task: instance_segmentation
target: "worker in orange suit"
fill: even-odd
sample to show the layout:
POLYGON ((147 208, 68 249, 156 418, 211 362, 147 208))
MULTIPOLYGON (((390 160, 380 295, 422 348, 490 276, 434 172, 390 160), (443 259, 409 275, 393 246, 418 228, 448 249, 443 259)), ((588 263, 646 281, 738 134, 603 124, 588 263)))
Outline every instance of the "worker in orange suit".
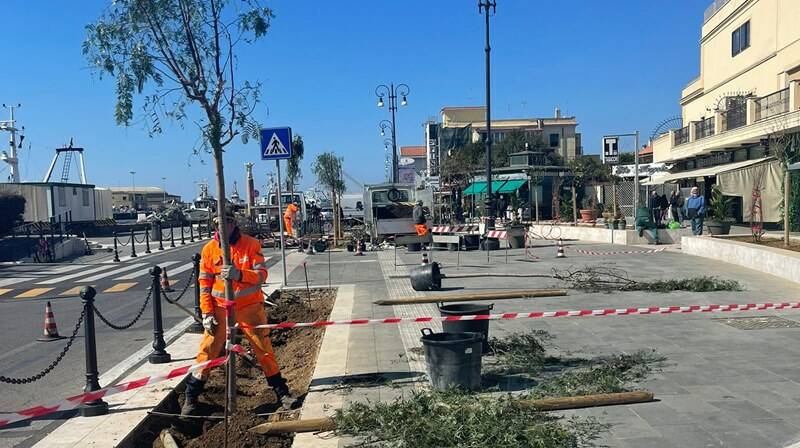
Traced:
MULTIPOLYGON (((200 306, 205 333, 196 358, 197 364, 221 356, 226 343, 226 313, 225 280, 232 280, 234 294, 232 307, 236 320, 250 345, 257 361, 281 404, 288 409, 293 402, 286 381, 281 375, 268 334, 268 329, 255 329, 251 327, 267 324, 263 294, 261 288, 268 275, 264 257, 257 239, 242 234, 232 213, 227 211, 223 219, 229 239, 232 265, 224 265, 218 234, 202 248, 199 277, 200 297, 200 306)), ((205 369, 192 374, 186 381, 185 401, 182 407, 182 415, 192 415, 197 412, 198 398, 202 391, 209 372, 205 369)), ((214 222, 219 227, 218 216, 214 222)))
POLYGON ((297 212, 300 211, 296 201, 287 206, 283 216, 284 222, 284 227, 288 237, 294 237, 293 232, 293 221, 297 212))
POLYGON ((413 218, 416 232, 418 236, 423 237, 428 234, 428 228, 426 224, 426 218, 424 213, 423 204, 422 200, 418 200, 413 210, 413 218))

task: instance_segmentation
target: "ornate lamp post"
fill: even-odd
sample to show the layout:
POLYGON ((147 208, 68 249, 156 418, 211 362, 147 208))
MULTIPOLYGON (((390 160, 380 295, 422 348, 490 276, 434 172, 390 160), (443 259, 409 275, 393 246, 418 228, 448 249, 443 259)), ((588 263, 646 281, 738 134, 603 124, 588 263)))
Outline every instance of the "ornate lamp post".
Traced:
POLYGON ((392 157, 392 182, 395 183, 399 182, 397 145, 396 136, 396 113, 398 106, 398 95, 401 99, 400 106, 407 106, 407 97, 411 91, 407 84, 399 84, 396 86, 392 83, 388 86, 383 84, 376 87, 375 94, 379 97, 377 106, 382 108, 385 105, 384 98, 388 98, 389 104, 389 109, 391 112, 391 122, 384 120, 380 121, 381 135, 385 135, 386 129, 390 127, 393 154, 392 157))

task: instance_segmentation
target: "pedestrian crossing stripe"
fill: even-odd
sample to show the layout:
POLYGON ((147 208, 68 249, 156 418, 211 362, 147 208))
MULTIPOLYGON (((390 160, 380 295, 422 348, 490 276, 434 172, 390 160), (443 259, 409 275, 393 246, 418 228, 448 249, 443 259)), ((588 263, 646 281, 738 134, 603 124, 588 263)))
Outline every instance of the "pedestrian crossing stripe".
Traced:
POLYGON ((285 147, 277 135, 277 133, 273 133, 271 138, 264 151, 264 156, 277 155, 288 155, 289 153, 288 149, 285 147))
POLYGON ((136 282, 122 282, 124 283, 119 283, 101 292, 107 293, 114 292, 122 292, 127 290, 131 288, 137 284, 136 282))
POLYGON ((7 293, 13 291, 13 289, 5 288, 0 288, 0 296, 2 296, 7 293))
POLYGON ((83 287, 81 286, 76 286, 57 295, 61 296, 77 296, 81 293, 80 292, 83 287))
POLYGON ((33 288, 14 297, 17 298, 32 298, 37 297, 50 291, 55 288, 49 287, 43 287, 41 288, 33 288))

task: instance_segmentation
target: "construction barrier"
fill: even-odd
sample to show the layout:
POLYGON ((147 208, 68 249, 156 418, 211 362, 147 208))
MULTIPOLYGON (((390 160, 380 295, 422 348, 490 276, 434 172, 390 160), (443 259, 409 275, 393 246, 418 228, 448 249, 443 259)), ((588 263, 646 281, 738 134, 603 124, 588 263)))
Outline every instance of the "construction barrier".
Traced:
POLYGON ((585 255, 596 256, 604 256, 617 255, 626 254, 624 255, 633 254, 650 254, 655 253, 662 252, 666 250, 666 248, 658 248, 660 249, 638 250, 616 251, 596 251, 580 249, 571 249, 577 252, 585 255))
POLYGON ((464 320, 505 320, 568 317, 587 317, 662 314, 706 312, 726 312, 764 310, 800 309, 800 302, 789 302, 785 303, 737 304, 721 305, 720 304, 679 306, 608 309, 557 311, 550 311, 523 313, 508 313, 483 315, 449 316, 411 317, 407 318, 394 317, 379 319, 361 319, 330 321, 321 321, 301 323, 288 322, 247 327, 241 326, 247 328, 288 329, 310 327, 325 327, 335 325, 362 325, 441 322, 464 320))

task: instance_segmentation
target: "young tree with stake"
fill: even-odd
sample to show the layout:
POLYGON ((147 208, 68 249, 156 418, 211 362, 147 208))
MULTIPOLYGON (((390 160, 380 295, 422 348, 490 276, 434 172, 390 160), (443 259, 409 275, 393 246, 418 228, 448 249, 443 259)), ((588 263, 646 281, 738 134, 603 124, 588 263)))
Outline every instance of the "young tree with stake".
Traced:
MULTIPOLYGON (((149 121, 151 135, 162 132, 160 121, 164 117, 180 122, 190 120, 198 126, 202 135, 201 150, 211 153, 215 163, 218 198, 218 217, 222 221, 226 208, 223 154, 225 149, 239 134, 245 142, 259 127, 250 119, 259 100, 260 85, 236 80, 237 50, 240 45, 252 43, 266 35, 274 13, 259 0, 114 0, 96 22, 87 26, 83 52, 89 62, 100 74, 114 76, 116 83, 116 100, 115 117, 118 124, 128 126, 133 118, 134 96, 143 95, 144 115, 149 121), (189 105, 198 106, 198 112, 186 112, 189 105)), ((228 363, 228 411, 235 411, 235 364, 233 356, 228 363)), ((219 237, 224 266, 231 266, 229 236, 222 224, 219 228, 219 237)), ((231 279, 225 279, 226 300, 234 299, 231 279)), ((235 321, 232 310, 228 315, 228 329, 232 328, 235 321)))

